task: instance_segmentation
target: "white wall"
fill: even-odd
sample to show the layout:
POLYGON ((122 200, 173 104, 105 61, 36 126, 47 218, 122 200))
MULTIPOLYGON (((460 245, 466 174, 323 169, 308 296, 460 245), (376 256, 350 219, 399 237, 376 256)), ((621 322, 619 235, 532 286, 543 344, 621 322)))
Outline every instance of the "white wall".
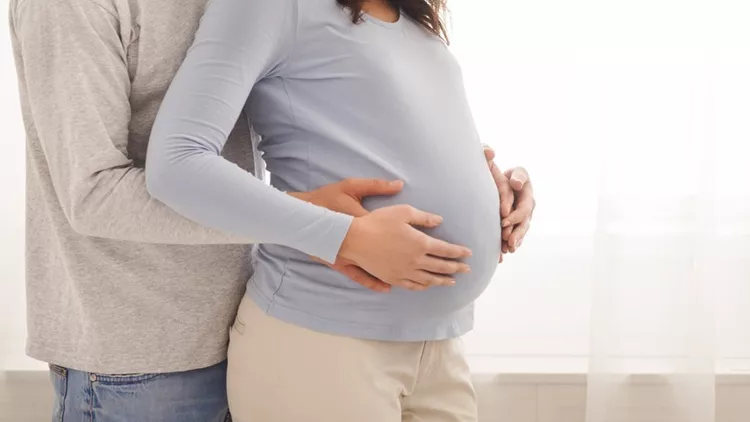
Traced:
POLYGON ((3 163, 0 167, 0 262, 0 340, 0 369, 36 369, 45 367, 26 357, 23 350, 25 338, 24 249, 24 214, 25 146, 23 126, 19 106, 15 71, 11 50, 7 16, 8 8, 6 1, 0 1, 0 113, 2 125, 2 138, 1 142, 4 158, 3 163))

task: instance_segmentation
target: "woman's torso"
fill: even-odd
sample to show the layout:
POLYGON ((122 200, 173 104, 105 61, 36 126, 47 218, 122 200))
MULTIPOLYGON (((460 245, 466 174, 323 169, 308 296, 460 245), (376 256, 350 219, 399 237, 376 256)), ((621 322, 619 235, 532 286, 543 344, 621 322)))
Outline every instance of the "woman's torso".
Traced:
POLYGON ((285 191, 307 191, 350 177, 397 179, 405 181, 404 191, 393 197, 368 198, 363 204, 369 209, 404 203, 441 215, 445 222, 428 234, 472 249, 474 255, 467 261, 473 272, 456 276, 456 285, 417 292, 395 289, 389 294, 373 293, 293 249, 275 245, 260 245, 254 252, 255 274, 248 287, 249 294, 276 317, 314 329, 349 336, 387 340, 429 340, 457 336, 472 328, 473 301, 485 289, 494 272, 500 251, 500 230, 498 194, 483 157, 482 149, 465 95, 460 68, 443 42, 403 15, 396 23, 382 22, 366 16, 362 24, 352 25, 349 13, 331 0, 301 1, 297 38, 293 51, 272 78, 261 80, 252 91, 246 109, 255 127, 264 139, 260 145, 274 186, 285 191))

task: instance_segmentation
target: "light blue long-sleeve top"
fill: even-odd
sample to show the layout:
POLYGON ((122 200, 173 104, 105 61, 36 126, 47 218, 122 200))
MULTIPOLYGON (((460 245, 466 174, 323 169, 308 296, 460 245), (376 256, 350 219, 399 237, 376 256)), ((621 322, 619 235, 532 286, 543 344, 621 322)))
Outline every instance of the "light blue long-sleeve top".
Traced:
POLYGON ((498 193, 484 161, 482 149, 465 94, 460 67, 443 42, 404 15, 392 24, 365 15, 363 23, 352 24, 349 12, 332 0, 211 0, 194 41, 164 100, 151 134, 147 166, 147 181, 151 194, 196 222, 254 239, 261 243, 253 252, 254 274, 248 283, 247 294, 269 314, 277 318, 313 330, 359 338, 406 341, 437 340, 461 335, 473 327, 473 302, 487 286, 496 268, 501 243, 498 193), (310 258, 314 256, 333 262, 353 218, 293 198, 281 191, 309 191, 348 177, 360 177, 404 180, 404 191, 393 197, 368 198, 363 205, 369 209, 404 203, 443 216, 443 224, 426 232, 432 236, 471 248, 473 255, 465 261, 473 271, 456 276, 456 285, 416 292, 395 288, 389 293, 374 293, 310 258), (243 107, 262 138, 259 148, 270 172, 272 188, 219 155, 243 107))

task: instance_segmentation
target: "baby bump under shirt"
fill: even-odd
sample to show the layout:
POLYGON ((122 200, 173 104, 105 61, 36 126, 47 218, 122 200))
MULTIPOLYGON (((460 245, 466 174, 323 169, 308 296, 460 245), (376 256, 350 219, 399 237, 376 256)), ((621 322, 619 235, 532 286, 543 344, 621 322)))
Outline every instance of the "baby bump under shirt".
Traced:
POLYGON ((349 11, 339 7, 335 0, 211 0, 194 41, 165 98, 152 131, 148 155, 147 182, 152 195, 199 223, 257 240, 252 256, 254 271, 246 293, 271 316, 302 327, 338 335, 377 340, 420 341, 451 338, 469 331, 473 325, 473 303, 492 278, 500 251, 499 196, 487 166, 465 94, 460 67, 443 42, 403 14, 394 24, 364 16, 361 23, 353 25, 349 11), (440 227, 424 231, 432 236, 471 248, 473 255, 464 261, 471 266, 471 273, 456 275, 455 287, 434 287, 418 293, 394 287, 390 293, 374 293, 309 257, 314 256, 333 262, 353 218, 306 203, 281 192, 308 191, 350 177, 404 180, 404 190, 396 196, 367 198, 363 204, 369 209, 404 203, 444 217, 440 227), (272 188, 220 156, 220 151, 243 108, 262 139, 258 146, 271 174, 272 188))

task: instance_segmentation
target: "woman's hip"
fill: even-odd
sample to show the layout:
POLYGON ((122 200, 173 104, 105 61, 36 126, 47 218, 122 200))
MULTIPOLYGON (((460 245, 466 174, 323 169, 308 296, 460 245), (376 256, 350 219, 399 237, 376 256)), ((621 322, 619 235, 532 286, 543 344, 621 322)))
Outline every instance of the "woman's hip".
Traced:
POLYGON ((403 342, 368 340, 322 333, 297 326, 269 316, 249 298, 245 296, 231 331, 228 361, 228 394, 231 413, 236 422, 251 421, 281 422, 305 420, 380 422, 401 422, 403 414, 429 411, 433 415, 441 415, 439 408, 445 409, 441 416, 431 417, 430 421, 472 422, 476 420, 476 403, 468 369, 458 339, 422 342, 403 342))

